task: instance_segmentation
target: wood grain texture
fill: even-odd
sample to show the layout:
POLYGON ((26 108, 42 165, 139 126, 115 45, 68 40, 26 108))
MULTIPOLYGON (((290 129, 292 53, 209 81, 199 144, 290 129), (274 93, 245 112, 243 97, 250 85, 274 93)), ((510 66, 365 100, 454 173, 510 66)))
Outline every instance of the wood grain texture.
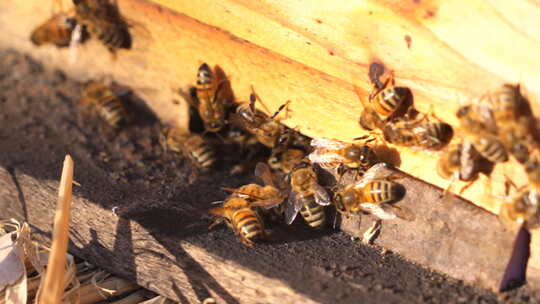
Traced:
MULTIPOLYGON (((198 246, 185 242, 178 243, 173 253, 159 242, 152 233, 135 221, 113 215, 112 211, 103 209, 75 193, 73 199, 72 221, 70 244, 70 249, 80 256, 87 257, 90 261, 135 281, 140 285, 183 303, 198 303, 201 299, 199 289, 206 287, 211 295, 221 303, 318 303, 297 292, 279 279, 271 278, 249 269, 233 261, 229 261, 213 254, 198 246)), ((14 182, 13 175, 3 168, 0 168, 0 188, 8 195, 0 197, 0 206, 3 211, 2 217, 15 217, 21 220, 27 218, 34 232, 34 236, 43 241, 50 243, 51 224, 54 218, 56 194, 59 183, 55 181, 41 181, 24 174, 18 174, 14 182), (26 193, 25 198, 22 202, 10 196, 17 193, 26 193), (26 215, 15 209, 24 204, 29 211, 26 215)))
MULTIPOLYGON (((230 78, 232 87, 238 100, 246 100, 252 84, 270 112, 287 100, 291 100, 291 116, 283 122, 313 137, 328 137, 350 140, 363 134, 357 123, 361 107, 352 85, 356 85, 368 96, 367 68, 372 61, 379 61, 396 73, 397 85, 409 87, 413 91, 415 107, 424 112, 433 104, 437 116, 456 126, 455 112, 458 107, 469 102, 489 89, 505 83, 520 83, 536 114, 540 109, 540 63, 537 59, 540 43, 538 29, 540 7, 532 1, 524 1, 518 4, 502 1, 378 1, 314 1, 307 5, 302 1, 268 1, 224 0, 218 2, 157 0, 152 3, 141 0, 118 0, 121 12, 133 21, 134 47, 131 51, 119 51, 117 60, 113 60, 104 47, 92 40, 81 48, 76 65, 68 65, 68 51, 52 47, 34 48, 27 39, 31 30, 50 15, 50 7, 37 2, 8 0, 0 3, 0 44, 29 53, 51 66, 61 67, 71 75, 84 79, 112 74, 114 79, 135 88, 137 92, 166 123, 187 124, 186 104, 174 105, 170 101, 180 98, 173 92, 179 88, 186 88, 194 83, 196 69, 201 62, 220 65, 230 78)), ((498 213, 503 193, 503 175, 510 176, 519 186, 528 182, 520 166, 513 161, 497 167, 491 176, 491 187, 487 187, 487 178, 483 177, 464 192, 463 197, 494 213, 498 213)), ((448 182, 436 175, 435 164, 438 154, 396 147, 401 157, 400 169, 439 187, 446 187, 448 182)), ((538 233, 533 233, 532 264, 537 265, 540 247, 538 233)))

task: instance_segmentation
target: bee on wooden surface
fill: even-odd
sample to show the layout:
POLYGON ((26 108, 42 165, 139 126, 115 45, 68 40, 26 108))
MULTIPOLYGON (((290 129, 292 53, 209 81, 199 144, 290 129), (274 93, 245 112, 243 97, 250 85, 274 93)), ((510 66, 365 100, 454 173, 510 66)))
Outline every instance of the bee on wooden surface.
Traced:
POLYGON ((285 131, 286 127, 278 121, 274 119, 288 104, 288 102, 280 106, 278 110, 270 117, 255 108, 257 97, 253 92, 250 96, 250 102, 248 103, 239 105, 236 110, 235 116, 238 124, 244 129, 255 136, 259 142, 268 147, 272 148, 281 143, 279 141, 289 140, 288 136, 282 138, 282 135, 285 131))
POLYGON ((85 26, 90 35, 94 36, 104 44, 110 51, 114 53, 116 49, 122 48, 125 49, 130 49, 132 45, 132 38, 128 29, 128 25, 121 15, 117 6, 108 0, 73 0, 75 7, 75 17, 79 23, 85 26))
POLYGON ((184 130, 179 128, 164 128, 160 137, 160 142, 164 149, 183 154, 187 158, 201 171, 206 172, 210 170, 214 165, 216 160, 214 152, 201 135, 193 133, 188 133, 184 130))
POLYGON ((437 171, 440 176, 451 181, 448 186, 444 191, 444 195, 448 192, 455 181, 458 180, 469 182, 469 184, 464 186, 459 192, 460 194, 471 185, 478 177, 480 170, 480 159, 481 157, 470 142, 466 141, 462 143, 451 146, 442 153, 437 163, 437 171))
POLYGON ((383 130, 383 137, 385 141, 397 145, 407 147, 413 147, 430 150, 439 150, 449 143, 453 136, 453 128, 448 124, 442 121, 434 122, 429 122, 427 118, 430 115, 424 115, 424 117, 413 121, 404 118, 394 122, 386 124, 383 130))
POLYGON ((531 126, 534 122, 534 117, 522 116, 510 121, 498 121, 499 133, 499 138, 508 151, 519 163, 523 164, 527 162, 529 158, 529 155, 536 146, 534 139, 531 132, 531 126))
POLYGON ((192 104, 197 110, 204 124, 205 129, 210 132, 218 132, 225 126, 229 100, 227 98, 222 92, 225 88, 224 86, 226 80, 218 82, 216 75, 206 63, 203 63, 198 69, 196 86, 190 89, 192 104))
POLYGON ((361 114, 359 121, 360 126, 366 130, 383 129, 385 123, 388 122, 393 115, 401 106, 403 104, 406 97, 406 91, 401 88, 396 88, 393 75, 392 75, 383 83, 378 81, 374 84, 373 89, 369 96, 367 104, 365 102, 357 88, 355 87, 356 92, 362 103, 364 108, 361 114))
POLYGON ((493 117, 497 123, 504 121, 513 121, 518 117, 520 108, 522 104, 522 99, 519 90, 519 86, 516 86, 508 84, 503 85, 490 91, 478 100, 478 104, 483 104, 491 110, 493 117))
POLYGON ((324 206, 331 204, 331 198, 328 193, 323 187, 319 185, 316 173, 310 163, 306 160, 298 164, 291 172, 289 176, 291 189, 285 211, 285 219, 287 224, 291 224, 294 220, 299 211, 302 216, 308 225, 314 228, 323 228, 326 224, 326 220, 324 206))
POLYGON ((314 151, 308 155, 310 162, 319 164, 323 169, 338 169, 342 174, 344 170, 354 169, 363 172, 370 168, 373 165, 378 162, 378 158, 374 151, 367 144, 375 139, 368 139, 365 135, 364 137, 357 138, 362 140, 366 139, 364 145, 343 142, 335 139, 319 138, 315 138, 311 141, 311 145, 314 147, 314 151))
POLYGON ((53 44, 59 47, 66 47, 70 45, 73 30, 75 29, 77 23, 75 19, 70 17, 63 13, 57 13, 33 30, 30 39, 34 45, 53 44))
POLYGON ((117 128, 130 121, 131 118, 123 101, 118 94, 114 91, 112 87, 98 81, 89 81, 82 90, 80 103, 83 108, 91 111, 95 111, 97 115, 114 128, 117 128))
POLYGON ((286 196, 282 191, 275 186, 270 168, 265 163, 257 163, 255 170, 255 176, 259 177, 266 184, 263 186, 256 184, 250 184, 242 186, 236 189, 232 188, 221 188, 232 193, 230 197, 239 197, 251 202, 251 206, 258 207, 263 207, 266 209, 272 208, 280 204, 285 200, 286 196))
POLYGON ((208 211, 213 215, 220 216, 208 227, 210 229, 219 224, 226 222, 234 231, 244 245, 249 246, 253 246, 257 241, 264 240, 268 238, 265 232, 264 224, 258 213, 251 208, 251 204, 245 199, 238 197, 231 197, 224 202, 222 206, 212 208, 208 211))
MULTIPOLYGON (((534 229, 540 227, 540 194, 537 189, 523 188, 511 197, 508 197, 502 205, 499 215, 503 223, 510 227, 512 227, 514 223, 520 224, 525 223, 526 227, 530 229, 534 229)), ((507 188, 506 192, 508 193, 509 189, 507 188)))
POLYGON ((468 105, 458 109, 457 115, 463 130, 466 134, 466 139, 470 141, 478 152, 484 157, 490 161, 495 163, 502 162, 506 162, 508 159, 508 153, 504 145, 497 136, 497 131, 492 114, 489 109, 487 109, 473 105, 468 105))
POLYGON ((540 151, 536 150, 533 150, 529 155, 528 159, 524 164, 524 169, 528 177, 529 181, 536 189, 540 189, 540 151))
POLYGON ((378 163, 370 168, 362 177, 358 182, 342 187, 335 192, 334 197, 334 201, 337 211, 345 215, 358 215, 362 213, 366 213, 371 214, 382 220, 386 220, 398 218, 410 221, 414 220, 414 214, 410 210, 392 205, 397 201, 403 198, 405 193, 405 189, 401 184, 391 181, 392 177, 381 173, 383 168, 387 168, 385 163, 378 163))
POLYGON ((274 149, 269 157, 267 162, 270 167, 275 170, 279 170, 284 173, 288 174, 292 171, 294 167, 302 161, 306 155, 306 153, 304 150, 292 148, 286 148, 282 149, 274 149))

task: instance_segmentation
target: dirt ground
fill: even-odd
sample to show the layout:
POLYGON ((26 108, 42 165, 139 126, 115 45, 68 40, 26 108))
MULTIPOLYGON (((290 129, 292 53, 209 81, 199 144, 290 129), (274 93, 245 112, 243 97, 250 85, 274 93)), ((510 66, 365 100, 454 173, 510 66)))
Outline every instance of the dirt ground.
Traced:
MULTIPOLYGON (((286 281, 292 288, 322 303, 540 303, 540 293, 525 286, 506 293, 496 294, 463 283, 408 262, 393 253, 353 243, 345 233, 328 230, 323 232, 308 230, 302 223, 285 228, 278 224, 271 225, 275 242, 248 249, 239 243, 229 229, 219 228, 194 235, 177 235, 171 228, 175 206, 180 201, 188 201, 207 208, 208 203, 223 199, 225 195, 219 187, 234 187, 254 181, 250 175, 231 176, 229 172, 238 159, 228 156, 234 154, 231 148, 221 147, 221 164, 211 175, 192 177, 190 164, 171 153, 164 153, 158 142, 159 123, 149 114, 138 109, 136 123, 123 129, 116 135, 107 134, 102 123, 80 114, 76 105, 82 86, 79 82, 69 79, 60 71, 49 71, 28 57, 9 50, 0 50, 0 166, 20 171, 40 179, 58 179, 63 157, 67 152, 72 155, 77 165, 75 175, 78 182, 85 185, 89 196, 106 208, 118 205, 118 200, 111 200, 112 195, 128 203, 132 197, 152 197, 152 202, 136 209, 126 204, 119 207, 119 214, 128 215, 145 227, 151 227, 156 234, 185 239, 227 259, 237 260, 242 264, 265 275, 286 281), (291 265, 299 271, 291 273, 291 265)), ((202 227, 206 227, 211 220, 202 216, 202 227)))

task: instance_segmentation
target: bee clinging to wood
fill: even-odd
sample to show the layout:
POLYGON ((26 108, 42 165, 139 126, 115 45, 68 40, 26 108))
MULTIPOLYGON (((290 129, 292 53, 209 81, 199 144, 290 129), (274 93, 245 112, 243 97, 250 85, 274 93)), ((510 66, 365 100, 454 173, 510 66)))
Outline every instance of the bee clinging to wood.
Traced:
POLYGON ((214 215, 219 216, 209 227, 210 229, 219 224, 225 222, 231 227, 244 245, 249 246, 253 246, 258 241, 264 240, 268 238, 265 232, 264 224, 258 213, 252 209, 250 203, 245 199, 238 197, 230 197, 219 207, 210 208, 209 212, 214 215))
POLYGON ((85 86, 82 91, 80 102, 81 108, 94 112, 108 124, 113 128, 117 128, 130 121, 131 117, 124 102, 119 95, 114 91, 112 87, 105 84, 99 81, 90 81, 85 86))
POLYGON ((362 103, 364 108, 360 117, 359 123, 362 128, 369 131, 377 129, 383 129, 386 122, 388 122, 403 104, 407 96, 407 91, 403 88, 396 88, 393 75, 392 73, 383 83, 377 79, 374 83, 372 91, 369 96, 367 104, 356 86, 355 87, 356 92, 362 103))
POLYGON ((294 167, 289 176, 291 189, 285 211, 286 224, 291 224, 294 220, 299 212, 309 226, 316 228, 323 228, 326 224, 326 219, 324 211, 324 206, 331 204, 331 198, 328 193, 323 187, 319 185, 315 171, 308 161, 304 160, 294 167))
POLYGON ((117 6, 109 0, 73 0, 75 7, 75 17, 78 23, 84 25, 91 36, 95 37, 99 40, 113 53, 118 49, 130 49, 132 46, 132 38, 128 28, 128 24, 120 14, 117 6))
POLYGON ((169 150, 183 154, 188 159, 202 172, 206 172, 213 168, 216 160, 214 152, 201 135, 193 133, 189 133, 182 129, 178 128, 164 128, 160 137, 160 142, 164 149, 169 150))
POLYGON ((374 151, 366 144, 376 139, 363 136, 357 139, 365 140, 365 144, 347 143, 335 139, 319 138, 314 138, 311 143, 315 150, 308 156, 310 161, 313 163, 319 164, 323 169, 337 169, 340 171, 352 169, 364 172, 376 163, 378 162, 378 158, 374 151))
POLYGON ((30 39, 34 45, 53 44, 59 47, 65 47, 69 46, 72 38, 72 33, 75 28, 77 23, 75 19, 63 13, 57 13, 33 30, 30 39))
POLYGON ((196 88, 195 86, 190 89, 191 101, 193 107, 196 108, 204 124, 205 130, 212 132, 218 132, 226 125, 227 112, 230 105, 229 96, 226 91, 228 88, 226 79, 218 79, 217 75, 211 69, 205 62, 198 68, 196 88))
POLYGON ((469 105, 460 108, 456 114, 460 122, 462 129, 465 133, 465 140, 469 140, 477 151, 484 157, 490 161, 495 163, 502 162, 506 162, 508 159, 508 152, 504 145, 497 136, 497 129, 490 110, 481 106, 473 105, 469 105))
POLYGON ((279 114, 288 104, 288 102, 280 106, 278 110, 270 117, 261 111, 256 109, 255 105, 257 98, 256 94, 252 93, 250 96, 250 102, 239 105, 234 116, 233 123, 237 123, 242 128, 256 137, 259 142, 268 147, 272 148, 281 143, 280 141, 289 139, 289 136, 281 137, 287 128, 285 126, 275 119, 279 114))
POLYGON ((408 209, 395 206, 394 203, 403 198, 406 189, 400 184, 392 181, 393 177, 387 174, 382 172, 386 165, 385 163, 378 163, 370 168, 361 178, 358 182, 339 188, 334 195, 334 201, 337 211, 345 215, 358 215, 362 213, 366 213, 371 214, 382 220, 387 220, 399 218, 409 221, 414 220, 414 214, 408 209))
POLYGON ((443 193, 445 194, 449 191, 454 182, 458 180, 469 182, 469 184, 463 187, 459 192, 459 195, 477 179, 479 174, 482 169, 482 160, 484 160, 474 148, 470 142, 465 141, 459 144, 450 146, 444 151, 442 153, 437 162, 437 171, 440 176, 446 179, 450 179, 450 183, 443 193))
POLYGON ((501 221, 509 227, 511 227, 515 224, 525 224, 528 229, 535 229, 540 227, 540 194, 537 189, 533 188, 523 187, 517 190, 514 196, 509 196, 509 186, 517 187, 510 181, 508 179, 505 183, 505 190, 507 197, 501 207, 499 214, 501 221))
POLYGON ((448 124, 437 119, 436 123, 429 120, 429 116, 435 116, 432 114, 424 114, 423 117, 414 120, 409 119, 408 115, 394 122, 386 124, 383 130, 383 136, 385 141, 399 146, 412 147, 429 150, 440 150, 449 143, 453 136, 453 128, 448 124))

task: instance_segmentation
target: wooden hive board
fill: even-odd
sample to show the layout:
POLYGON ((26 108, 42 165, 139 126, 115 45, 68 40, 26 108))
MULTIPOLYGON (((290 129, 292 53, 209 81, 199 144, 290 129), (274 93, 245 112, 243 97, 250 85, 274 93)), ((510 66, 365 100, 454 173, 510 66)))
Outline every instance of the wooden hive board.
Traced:
MULTIPOLYGON (((129 51, 119 51, 116 61, 96 40, 82 46, 76 64, 69 64, 69 51, 50 47, 35 48, 28 39, 29 32, 51 15, 51 6, 36 2, 18 2, 10 0, 0 3, 0 44, 26 52, 52 66, 61 67, 71 75, 83 79, 109 75, 119 82, 131 86, 166 123, 187 126, 187 106, 185 102, 175 105, 170 101, 181 98, 174 91, 193 85, 197 67, 203 62, 220 66, 227 74, 238 100, 246 100, 252 84, 268 109, 272 111, 290 99, 291 116, 284 123, 312 137, 331 137, 349 141, 364 134, 357 122, 361 107, 353 85, 367 96, 370 86, 367 75, 370 62, 380 62, 395 72, 397 85, 409 87, 413 92, 415 106, 424 113, 433 105, 437 116, 456 126, 455 110, 490 89, 504 83, 520 83, 535 112, 540 111, 540 61, 536 60, 539 48, 540 7, 532 2, 512 3, 501 1, 375 1, 354 2, 342 0, 329 2, 313 0, 309 5, 302 1, 275 2, 271 1, 224 0, 217 3, 211 1, 119 0, 120 11, 133 23, 134 47, 129 51)), ((482 178, 466 191, 462 196, 492 213, 498 213, 501 202, 503 175, 509 176, 520 186, 528 181, 514 161, 497 166, 491 177, 491 189, 486 186, 487 178, 482 178)), ((438 154, 396 147, 400 154, 400 169, 443 189, 449 182, 437 176, 435 166, 438 154)), ((533 254, 530 267, 540 269, 538 234, 533 232, 533 254)))

